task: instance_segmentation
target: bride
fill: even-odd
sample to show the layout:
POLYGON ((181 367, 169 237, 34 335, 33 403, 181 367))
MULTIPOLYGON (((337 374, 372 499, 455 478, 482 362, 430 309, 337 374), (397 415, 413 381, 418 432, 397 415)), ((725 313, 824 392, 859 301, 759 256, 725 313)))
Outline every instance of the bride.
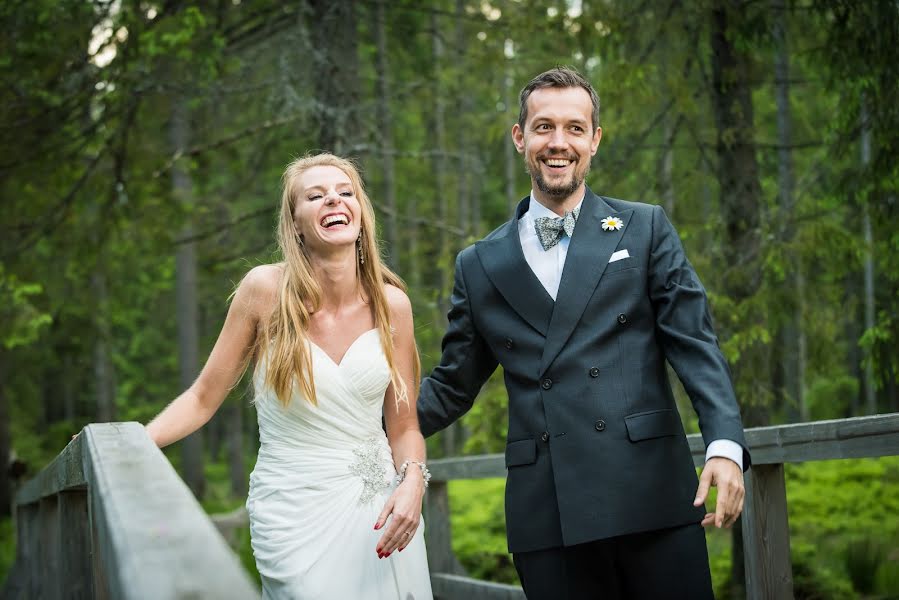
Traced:
POLYGON ((255 361, 253 378, 261 444, 247 499, 253 551, 262 581, 264 598, 416 600, 431 598, 420 506, 429 475, 425 463, 425 445, 418 426, 415 407, 420 366, 413 335, 412 309, 401 280, 383 265, 378 254, 373 210, 354 164, 328 153, 293 160, 285 170, 277 239, 285 261, 251 269, 237 289, 218 341, 198 379, 146 427, 150 436, 160 448, 185 437, 209 421, 251 360, 255 361))

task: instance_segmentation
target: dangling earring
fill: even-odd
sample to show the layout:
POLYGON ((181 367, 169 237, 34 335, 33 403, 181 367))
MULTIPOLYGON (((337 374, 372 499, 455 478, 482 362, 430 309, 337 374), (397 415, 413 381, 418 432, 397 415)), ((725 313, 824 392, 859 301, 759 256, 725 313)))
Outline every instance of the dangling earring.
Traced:
POLYGON ((362 234, 361 230, 358 239, 357 237, 358 255, 360 264, 364 265, 365 261, 363 248, 362 243, 362 234))

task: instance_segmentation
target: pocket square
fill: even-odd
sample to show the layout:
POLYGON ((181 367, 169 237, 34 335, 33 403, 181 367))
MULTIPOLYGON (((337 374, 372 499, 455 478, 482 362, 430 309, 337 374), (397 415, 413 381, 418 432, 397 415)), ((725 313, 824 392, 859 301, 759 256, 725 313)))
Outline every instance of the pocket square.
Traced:
POLYGON ((626 258, 631 258, 627 249, 624 249, 614 252, 609 259, 609 264, 626 258))

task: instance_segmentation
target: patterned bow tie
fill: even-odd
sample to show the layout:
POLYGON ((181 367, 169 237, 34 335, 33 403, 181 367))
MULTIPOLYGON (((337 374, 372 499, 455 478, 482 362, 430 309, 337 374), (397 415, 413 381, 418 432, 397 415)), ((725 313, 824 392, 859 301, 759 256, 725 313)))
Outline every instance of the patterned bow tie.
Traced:
POLYGON ((539 240, 542 246, 545 251, 550 249, 557 245, 566 233, 570 238, 574 230, 580 207, 565 213, 564 217, 539 217, 534 220, 536 233, 539 240))

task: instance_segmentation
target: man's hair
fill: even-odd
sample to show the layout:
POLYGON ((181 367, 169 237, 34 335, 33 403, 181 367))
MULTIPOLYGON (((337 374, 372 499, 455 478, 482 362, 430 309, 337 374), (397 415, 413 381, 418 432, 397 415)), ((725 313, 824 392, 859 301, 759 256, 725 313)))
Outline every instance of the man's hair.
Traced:
POLYGON ((519 98, 520 108, 518 121, 519 127, 524 128, 528 113, 527 102, 532 92, 538 89, 549 88, 570 88, 579 87, 585 90, 590 97, 592 104, 592 128, 594 132, 599 123, 600 100, 597 93, 590 83, 573 67, 559 66, 542 73, 534 78, 521 90, 519 98))

